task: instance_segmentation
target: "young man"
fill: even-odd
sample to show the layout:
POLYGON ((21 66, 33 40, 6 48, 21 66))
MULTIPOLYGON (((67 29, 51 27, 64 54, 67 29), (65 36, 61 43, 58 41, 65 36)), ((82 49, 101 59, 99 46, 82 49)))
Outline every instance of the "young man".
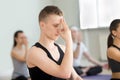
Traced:
POLYGON ((55 6, 47 6, 40 12, 39 17, 39 21, 41 32, 39 41, 29 50, 27 57, 27 64, 29 69, 30 75, 32 80, 62 80, 69 79, 70 77, 74 78, 71 80, 82 80, 76 73, 73 68, 72 66, 73 62, 73 58, 72 43, 71 33, 69 29, 67 24, 65 22, 62 11, 57 7, 55 6), (65 41, 66 45, 65 47, 61 45, 56 44, 55 42, 58 38, 60 35, 65 41))

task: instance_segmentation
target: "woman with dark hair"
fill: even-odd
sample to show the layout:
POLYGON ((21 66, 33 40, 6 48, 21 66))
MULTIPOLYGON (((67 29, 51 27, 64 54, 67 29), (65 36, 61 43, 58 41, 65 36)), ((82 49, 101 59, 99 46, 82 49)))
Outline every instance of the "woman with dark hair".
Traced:
POLYGON ((19 30, 20 31, 16 31, 14 35, 14 42, 13 47, 11 52, 12 62, 13 60, 14 72, 13 70, 12 80, 28 80, 29 76, 29 74, 27 68, 25 61, 26 62, 25 58, 26 60, 26 56, 28 48, 28 42, 26 37, 23 31, 19 30))
POLYGON ((110 80, 120 80, 120 19, 116 19, 114 20, 113 20, 110 26, 110 34, 108 38, 108 42, 107 46, 108 46, 107 54, 109 65, 112 71, 112 79, 110 80))

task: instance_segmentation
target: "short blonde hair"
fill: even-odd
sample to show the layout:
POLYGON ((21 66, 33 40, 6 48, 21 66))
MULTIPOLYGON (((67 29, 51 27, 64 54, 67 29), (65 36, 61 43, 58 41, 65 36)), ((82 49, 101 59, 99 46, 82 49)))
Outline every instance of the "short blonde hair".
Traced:
POLYGON ((57 14, 55 15, 63 16, 63 14, 61 10, 56 6, 50 5, 52 6, 47 6, 41 10, 41 12, 39 14, 39 22, 45 20, 45 18, 52 14, 57 14))

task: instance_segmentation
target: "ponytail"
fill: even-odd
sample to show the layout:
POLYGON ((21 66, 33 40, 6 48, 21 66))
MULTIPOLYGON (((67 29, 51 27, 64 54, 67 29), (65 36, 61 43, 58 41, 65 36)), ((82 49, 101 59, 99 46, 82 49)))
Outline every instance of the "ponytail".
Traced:
POLYGON ((14 37, 13 49, 17 44, 17 43, 14 37))
POLYGON ((113 37, 111 32, 108 37, 107 45, 107 49, 108 48, 113 45, 113 37))

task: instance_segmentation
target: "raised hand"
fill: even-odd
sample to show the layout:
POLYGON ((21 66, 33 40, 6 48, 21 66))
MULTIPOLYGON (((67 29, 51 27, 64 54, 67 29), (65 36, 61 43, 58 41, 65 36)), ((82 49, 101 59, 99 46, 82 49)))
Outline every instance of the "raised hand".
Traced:
POLYGON ((60 36, 66 41, 70 40, 71 38, 71 32, 68 26, 63 18, 61 18, 60 29, 60 36))
POLYGON ((81 33, 79 31, 77 37, 77 42, 80 43, 81 41, 81 33))
POLYGON ((27 48, 28 44, 28 41, 26 35, 23 39, 23 43, 27 48))

